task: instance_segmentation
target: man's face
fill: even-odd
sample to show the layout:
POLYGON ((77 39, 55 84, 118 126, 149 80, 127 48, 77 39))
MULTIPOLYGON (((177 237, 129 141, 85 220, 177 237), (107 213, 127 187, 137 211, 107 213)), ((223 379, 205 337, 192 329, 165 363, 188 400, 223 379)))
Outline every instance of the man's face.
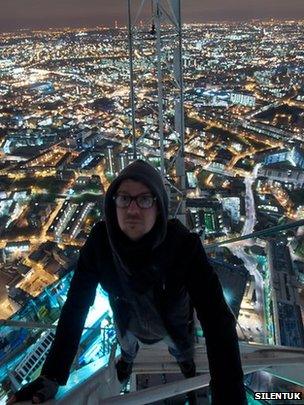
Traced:
MULTIPOLYGON (((137 241, 152 229, 156 221, 157 213, 157 206, 155 202, 151 208, 139 208, 135 200, 132 200, 129 207, 123 208, 116 207, 117 218, 120 229, 133 241, 137 241)), ((152 195, 150 189, 144 184, 140 182, 129 179, 121 182, 116 194, 134 197, 141 195, 152 195)))

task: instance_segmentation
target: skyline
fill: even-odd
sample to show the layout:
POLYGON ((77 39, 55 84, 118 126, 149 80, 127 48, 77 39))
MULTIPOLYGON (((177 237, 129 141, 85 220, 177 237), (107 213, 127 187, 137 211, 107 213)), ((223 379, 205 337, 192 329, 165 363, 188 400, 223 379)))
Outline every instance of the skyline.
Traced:
MULTIPOLYGON (((21 29, 44 29, 70 27, 74 28, 83 27, 93 27, 102 25, 113 27, 116 21, 119 26, 126 25, 127 7, 127 1, 115 0, 89 0, 85 3, 81 0, 55 0, 51 2, 48 0, 43 2, 36 0, 17 0, 13 2, 9 0, 2 0, 0 23, 0 32, 12 32, 21 29)), ((292 0, 287 3, 285 0, 269 0, 265 3, 261 0, 240 2, 240 0, 227 0, 224 5, 221 0, 205 0, 203 5, 199 0, 189 0, 182 2, 182 18, 184 23, 198 22, 243 21, 256 19, 265 20, 274 19, 285 20, 292 19, 301 20, 304 16, 304 10, 302 0, 292 0)))

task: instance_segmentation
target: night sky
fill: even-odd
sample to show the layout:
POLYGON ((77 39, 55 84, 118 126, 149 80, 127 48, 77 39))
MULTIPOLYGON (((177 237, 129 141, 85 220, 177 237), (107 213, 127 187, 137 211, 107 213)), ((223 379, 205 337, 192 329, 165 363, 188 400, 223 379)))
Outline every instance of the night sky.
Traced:
MULTIPOLYGON (((0 31, 13 31, 19 28, 43 28, 68 26, 75 27, 103 25, 113 26, 116 19, 119 25, 126 25, 127 6, 127 0, 0 0, 0 31)), ((230 20, 239 21, 258 18, 263 19, 277 18, 282 19, 304 18, 304 0, 182 0, 183 22, 196 22, 230 20)), ((138 0, 132 0, 134 4, 138 0)))

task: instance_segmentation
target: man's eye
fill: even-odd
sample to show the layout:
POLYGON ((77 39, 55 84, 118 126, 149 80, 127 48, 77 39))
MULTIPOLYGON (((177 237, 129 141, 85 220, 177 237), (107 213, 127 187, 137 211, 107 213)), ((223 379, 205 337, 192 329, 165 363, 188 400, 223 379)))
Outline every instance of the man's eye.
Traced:
POLYGON ((139 202, 142 203, 148 203, 150 202, 152 197, 150 196, 143 196, 139 197, 139 202))
POLYGON ((129 201, 129 199, 130 197, 126 195, 121 195, 118 197, 122 200, 120 201, 125 201, 123 202, 128 201, 129 201))

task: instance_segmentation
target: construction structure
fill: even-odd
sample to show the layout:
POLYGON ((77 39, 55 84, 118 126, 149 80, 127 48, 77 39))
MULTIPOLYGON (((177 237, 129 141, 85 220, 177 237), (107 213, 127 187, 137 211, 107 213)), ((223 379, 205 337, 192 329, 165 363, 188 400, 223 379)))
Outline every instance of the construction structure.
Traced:
POLYGON ((181 0, 143 0, 139 2, 128 0, 128 29, 130 80, 130 97, 133 159, 137 158, 139 149, 144 156, 147 152, 159 158, 160 171, 167 187, 171 203, 171 214, 185 223, 185 173, 184 150, 184 134, 185 130, 184 117, 184 98, 182 60, 181 0), (140 124, 139 117, 143 109, 150 111, 146 125, 140 124), (147 78, 151 83, 151 89, 147 91, 147 78))

